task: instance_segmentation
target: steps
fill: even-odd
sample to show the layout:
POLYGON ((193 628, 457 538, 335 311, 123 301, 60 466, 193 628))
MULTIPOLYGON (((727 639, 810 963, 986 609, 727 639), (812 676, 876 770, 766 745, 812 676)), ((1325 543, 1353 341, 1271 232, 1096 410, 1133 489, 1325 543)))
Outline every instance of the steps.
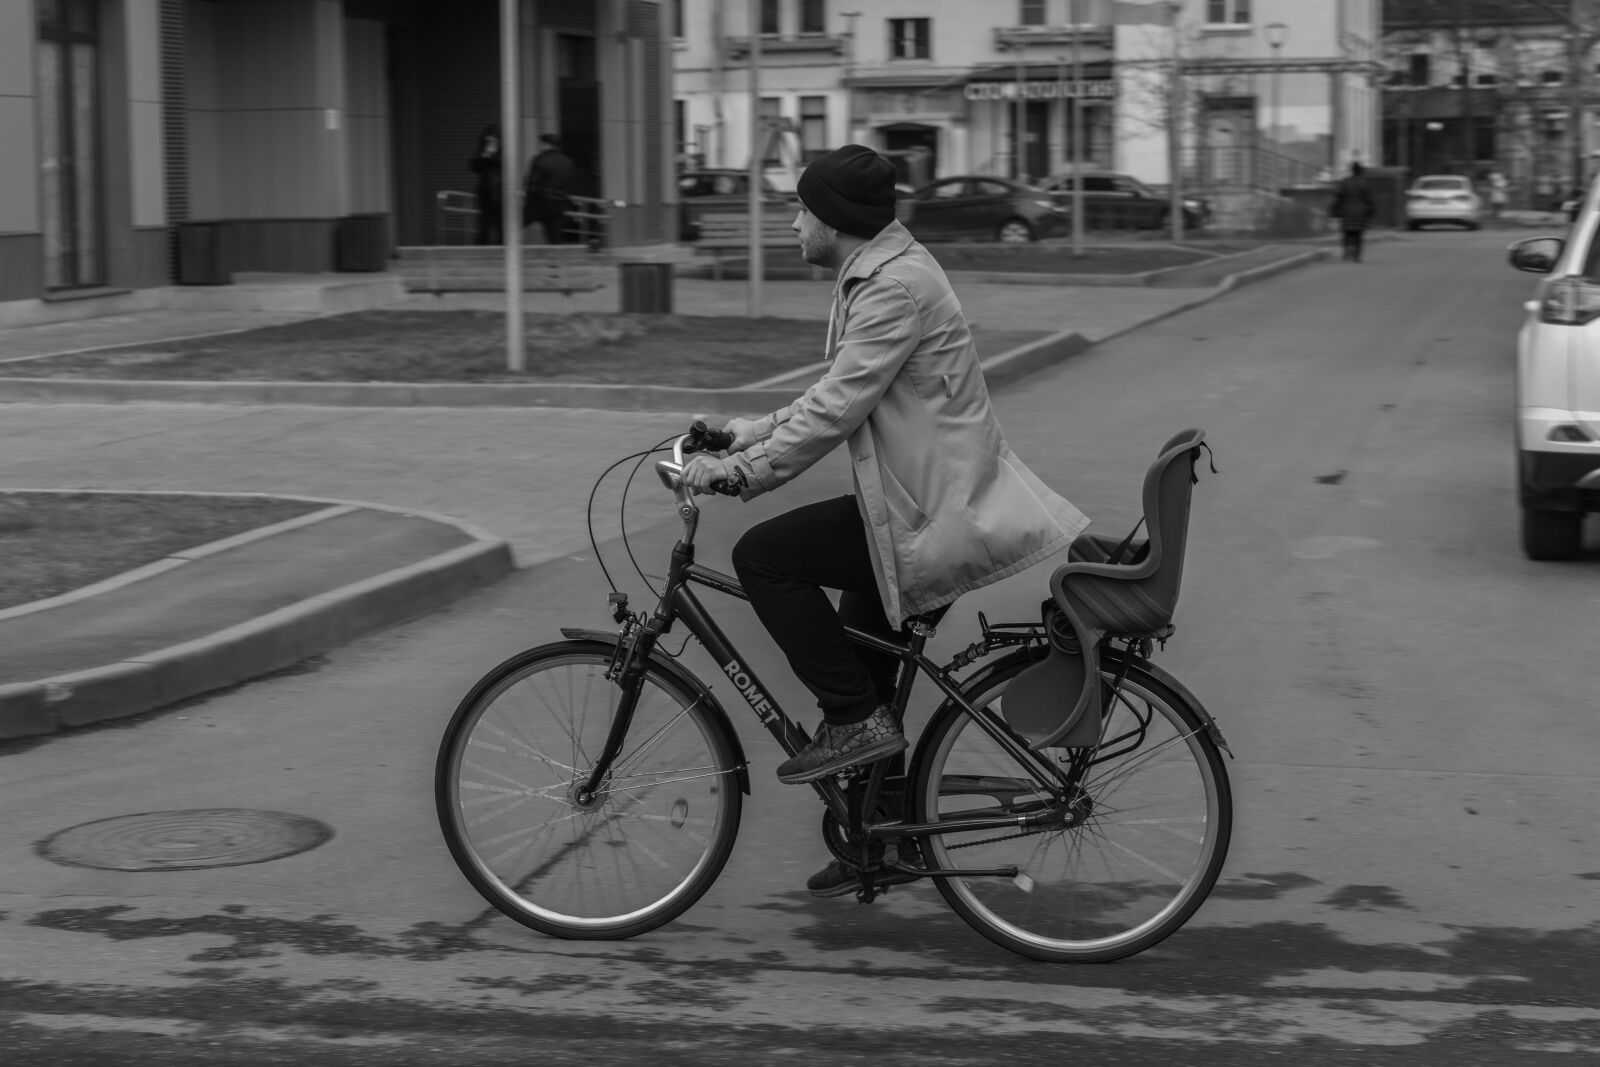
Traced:
MULTIPOLYGON (((399 248, 391 266, 408 291, 438 293, 506 290, 504 252, 501 246, 408 246, 399 248)), ((579 245, 535 245, 522 248, 522 291, 527 292, 560 292, 566 294, 602 289, 615 280, 616 262, 610 254, 579 245)))

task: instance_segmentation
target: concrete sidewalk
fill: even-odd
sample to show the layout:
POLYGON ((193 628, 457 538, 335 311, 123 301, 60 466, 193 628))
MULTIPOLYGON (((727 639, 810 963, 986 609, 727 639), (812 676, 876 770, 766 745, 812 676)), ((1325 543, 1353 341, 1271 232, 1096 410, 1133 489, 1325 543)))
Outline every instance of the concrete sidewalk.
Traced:
MULTIPOLYGON (((0 615, 0 738, 37 735, 77 724, 134 715, 275 670, 392 622, 433 608, 520 565, 589 552, 585 505, 594 480, 615 456, 682 432, 690 415, 726 416, 768 410, 798 393, 802 383, 779 389, 645 390, 623 405, 617 388, 573 392, 566 406, 515 407, 491 398, 470 409, 419 405, 417 398, 353 409, 330 397, 205 403, 205 389, 180 390, 161 403, 0 402, 0 489, 255 493, 327 500, 319 520, 181 554, 190 559, 0 615)), ((1240 262, 1240 271, 1200 287, 1026 287, 957 281, 957 292, 974 324, 1045 332, 1044 341, 985 359, 985 374, 997 389, 1112 336, 1223 294, 1234 286, 1324 257, 1328 250, 1298 248, 1240 262)), ((238 308, 200 312, 156 311, 0 331, 0 358, 158 340, 303 318, 306 312, 238 308)), ((746 284, 679 278, 676 295, 680 314, 743 314, 746 284)), ((762 305, 768 314, 809 318, 827 315, 829 283, 768 281, 762 305)), ((444 298, 408 297, 401 306, 504 306, 498 293, 444 298)), ((580 298, 530 293, 528 310, 573 310, 580 298)), ((630 522, 656 519, 658 500, 639 492, 629 499, 630 522)), ((617 496, 603 494, 597 505, 615 517, 617 496)))

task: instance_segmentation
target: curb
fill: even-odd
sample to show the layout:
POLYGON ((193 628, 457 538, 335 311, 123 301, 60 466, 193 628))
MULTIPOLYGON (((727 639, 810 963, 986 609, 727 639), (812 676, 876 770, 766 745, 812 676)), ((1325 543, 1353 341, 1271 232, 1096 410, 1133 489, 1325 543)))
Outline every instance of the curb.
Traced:
MULTIPOLYGON (((771 410, 793 401, 795 389, 755 386, 724 388, 570 382, 530 383, 329 383, 260 381, 238 382, 152 381, 33 378, 0 378, 0 402, 125 403, 130 402, 371 407, 489 407, 522 408, 552 407, 626 411, 705 412, 748 408, 771 410)), ((1053 334, 981 362, 991 388, 1080 353, 1090 346, 1214 299, 1242 285, 1330 257, 1337 249, 1321 247, 1254 268, 1230 274, 1192 300, 1117 331, 1091 339, 1076 330, 1053 334)), ((1167 272, 1194 268, 1189 265, 1145 273, 1134 287, 1144 287, 1167 272)))
MULTIPOLYGON (((509 543, 460 520, 428 512, 325 498, 279 496, 286 499, 389 512, 435 521, 457 528, 472 539, 468 544, 303 600, 200 638, 106 665, 27 682, 0 685, 0 740, 44 735, 77 726, 138 715, 282 669, 404 619, 433 611, 475 588, 496 581, 515 569, 509 543)), ((120 576, 101 584, 105 588, 138 580, 120 576)), ((162 494, 151 495, 274 496, 270 494, 162 494)))
POLYGON ((991 388, 1015 381, 1107 341, 1209 302, 1237 288, 1332 256, 1333 249, 1315 249, 1269 264, 1225 276, 1222 282, 1190 300, 1120 329, 1091 338, 1076 331, 1064 331, 981 362, 984 377, 991 388))

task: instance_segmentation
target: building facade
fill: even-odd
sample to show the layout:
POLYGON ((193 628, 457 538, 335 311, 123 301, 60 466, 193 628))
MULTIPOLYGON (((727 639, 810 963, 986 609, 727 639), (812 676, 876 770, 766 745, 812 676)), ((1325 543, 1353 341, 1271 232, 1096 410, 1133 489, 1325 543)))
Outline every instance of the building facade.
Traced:
POLYGON ((1177 114, 1182 130, 1182 165, 1187 183, 1209 188, 1273 190, 1342 174, 1350 162, 1377 162, 1382 65, 1379 60, 1380 0, 1186 0, 1178 5, 1147 5, 1144 19, 1123 18, 1117 29, 1116 56, 1125 73, 1118 143, 1125 144, 1129 170, 1151 174, 1168 171, 1166 128, 1177 114), (1166 22, 1148 16, 1164 6, 1174 13, 1166 22), (1173 63, 1182 73, 1174 86, 1173 63))
POLYGON ((1495 170, 1507 179, 1508 207, 1552 209, 1593 176, 1600 140, 1593 97, 1600 37, 1600 2, 1540 4, 1504 0, 1478 0, 1470 4, 1446 4, 1439 0, 1388 0, 1382 49, 1389 73, 1384 88, 1383 156, 1386 163, 1412 174, 1454 173, 1481 180, 1495 170))
POLYGON ((1376 159, 1379 0, 805 0, 678 0, 682 15, 675 44, 675 102, 681 157, 710 166, 745 168, 751 155, 751 73, 749 34, 756 19, 762 44, 755 107, 797 137, 801 159, 851 140, 896 157, 908 182, 962 172, 1040 178, 1078 166, 1117 170, 1159 184, 1171 179, 1169 136, 1176 127, 1181 165, 1190 181, 1270 183, 1302 171, 1323 175, 1352 159, 1376 159), (1272 168, 1255 162, 1269 154, 1289 161, 1272 168))
MULTIPOLYGON (((202 258, 225 261, 227 271, 313 272, 340 269, 379 246, 431 243, 436 232, 438 192, 473 188, 467 165, 481 131, 501 118, 499 0, 0 0, 0 218, 0 304, 85 300, 173 283, 202 258)), ((517 9, 522 144, 559 132, 578 166, 574 192, 620 200, 613 239, 629 243, 672 240, 671 8, 653 0, 518 0, 517 9)))

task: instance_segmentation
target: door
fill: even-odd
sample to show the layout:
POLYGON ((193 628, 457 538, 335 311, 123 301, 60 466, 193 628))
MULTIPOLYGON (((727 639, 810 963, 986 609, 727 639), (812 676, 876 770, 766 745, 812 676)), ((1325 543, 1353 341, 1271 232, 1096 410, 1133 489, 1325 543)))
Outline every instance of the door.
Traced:
POLYGON ((1202 146, 1205 160, 1204 172, 1209 184, 1217 186, 1249 186, 1253 177, 1252 153, 1257 125, 1253 100, 1227 99, 1206 101, 1202 129, 1202 146))
POLYGON ((1015 217, 1015 210, 1012 203, 1013 189, 1004 183, 986 179, 976 179, 971 184, 963 213, 963 221, 966 236, 979 239, 992 239, 996 237, 1001 224, 1015 217))
POLYGON ((558 109, 563 151, 574 161, 574 174, 569 192, 580 196, 597 197, 601 195, 602 163, 600 145, 600 87, 597 78, 596 47, 594 37, 563 34, 558 39, 558 109))
POLYGON ((1051 104, 1047 101, 1027 101, 1025 105, 1024 172, 1018 179, 1028 184, 1039 184, 1050 175, 1048 127, 1051 104))
POLYGON ((919 239, 943 238, 948 239, 966 235, 971 224, 967 216, 968 202, 966 179, 957 178, 938 182, 921 190, 915 202, 910 228, 919 239))
POLYGON ((39 0, 38 98, 40 141, 40 193, 45 285, 52 290, 90 287, 105 284, 99 92, 99 49, 96 0, 39 0))

